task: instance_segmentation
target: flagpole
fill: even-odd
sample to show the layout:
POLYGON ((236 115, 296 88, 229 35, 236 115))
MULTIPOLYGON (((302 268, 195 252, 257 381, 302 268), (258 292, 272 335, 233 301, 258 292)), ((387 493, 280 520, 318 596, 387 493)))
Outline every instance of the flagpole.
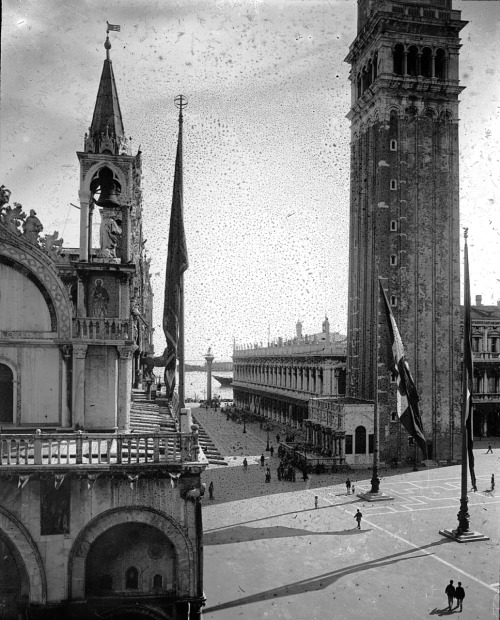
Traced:
POLYGON ((468 228, 464 228, 464 305, 462 383, 462 403, 461 420, 462 424, 461 485, 460 510, 457 515, 458 521, 458 526, 456 530, 440 530, 439 533, 458 542, 474 542, 490 539, 481 533, 470 530, 470 516, 468 512, 468 453, 470 448, 471 481, 475 491, 476 485, 471 441, 472 427, 472 390, 473 368, 471 334, 471 308, 467 237, 468 239, 468 228))
MULTIPOLYGON (((184 341, 185 337, 184 320, 184 273, 180 273, 179 286, 179 338, 178 342, 179 382, 178 388, 179 406, 179 410, 185 409, 185 354, 184 341)), ((181 165, 180 171, 181 179, 181 188, 183 184, 182 176, 183 172, 182 167, 182 143, 183 121, 183 109, 188 104, 184 97, 181 95, 174 101, 179 108, 179 138, 181 165)))
POLYGON ((379 457, 379 418, 378 395, 379 382, 378 377, 379 337, 379 259, 377 257, 376 264, 376 276, 374 284, 375 290, 375 341, 374 366, 374 434, 373 457, 373 467, 370 494, 379 494, 380 480, 378 475, 379 457))

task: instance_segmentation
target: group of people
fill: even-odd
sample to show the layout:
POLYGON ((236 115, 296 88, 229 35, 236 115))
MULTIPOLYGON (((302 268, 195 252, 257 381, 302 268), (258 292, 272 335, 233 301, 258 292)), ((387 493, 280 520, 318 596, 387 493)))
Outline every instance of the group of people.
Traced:
POLYGON ((456 608, 459 608, 459 611, 462 611, 463 605, 463 601, 465 597, 465 591, 460 581, 456 587, 453 585, 455 581, 451 580, 445 589, 448 599, 448 610, 452 611, 454 598, 457 600, 456 608))
POLYGON ((345 482, 346 486, 347 495, 349 495, 352 493, 354 496, 355 492, 355 488, 354 484, 352 484, 349 478, 347 478, 346 483, 345 482))

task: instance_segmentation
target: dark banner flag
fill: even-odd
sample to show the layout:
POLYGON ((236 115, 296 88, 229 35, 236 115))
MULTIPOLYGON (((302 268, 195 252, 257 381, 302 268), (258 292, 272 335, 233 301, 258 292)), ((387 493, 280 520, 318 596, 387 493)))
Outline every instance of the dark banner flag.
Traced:
POLYGON ((476 480, 474 468, 473 441, 473 431, 472 427, 473 405, 472 393, 473 389, 473 365, 472 342, 471 308, 469 270, 468 256, 467 233, 465 237, 464 258, 464 323, 463 334, 464 338, 463 343, 463 376, 462 421, 463 425, 462 432, 466 432, 467 436, 467 447, 469 468, 471 479, 471 483, 474 489, 476 488, 476 480))
POLYGON ((188 269, 188 257, 183 218, 183 186, 182 163, 182 107, 179 117, 179 131, 175 167, 167 258, 163 323, 163 329, 166 337, 165 362, 165 372, 166 398, 172 399, 175 387, 175 379, 179 334, 179 321, 182 287, 182 274, 188 269))
POLYGON ((427 445, 424 434, 422 421, 419 409, 419 399, 416 387, 410 372, 408 363, 405 358, 405 353, 404 348, 395 319, 390 307, 384 290, 381 281, 379 280, 380 287, 384 301, 385 312, 389 329, 393 357, 393 361, 389 365, 390 371, 397 376, 398 393, 397 406, 397 412, 400 422, 417 443, 421 450, 426 460, 427 458, 427 445))

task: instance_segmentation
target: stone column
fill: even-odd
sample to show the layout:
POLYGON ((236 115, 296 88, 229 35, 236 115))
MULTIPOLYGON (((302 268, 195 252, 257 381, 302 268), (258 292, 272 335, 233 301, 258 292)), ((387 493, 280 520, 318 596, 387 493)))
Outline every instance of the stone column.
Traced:
POLYGON ((73 362, 72 385, 72 425, 77 429, 83 429, 85 420, 85 362, 88 346, 79 344, 73 346, 73 362))
POLYGON ((483 352, 487 352, 488 350, 488 329, 486 328, 484 328, 483 333, 483 352))
POLYGON ((88 254, 89 238, 89 213, 90 191, 79 190, 80 212, 80 248, 79 257, 80 261, 88 262, 89 258, 88 254))
POLYGON ((137 347, 136 345, 129 345, 125 346, 117 346, 119 356, 118 375, 118 395, 117 406, 116 425, 119 430, 129 430, 130 424, 130 410, 132 387, 132 362, 133 354, 137 347))
POLYGON ((61 386, 61 426, 66 428, 71 426, 72 389, 71 378, 71 367, 70 363, 72 351, 71 345, 66 344, 64 345, 60 345, 62 359, 61 386))
MULTIPOLYGON (((212 365, 214 358, 209 349, 207 353, 204 357, 206 361, 207 371, 207 401, 209 404, 212 399, 212 365)), ((248 382, 248 367, 245 370, 245 378, 248 382)))
POLYGON ((483 372, 483 388, 482 392, 485 394, 489 393, 488 392, 488 379, 487 372, 485 369, 483 372))

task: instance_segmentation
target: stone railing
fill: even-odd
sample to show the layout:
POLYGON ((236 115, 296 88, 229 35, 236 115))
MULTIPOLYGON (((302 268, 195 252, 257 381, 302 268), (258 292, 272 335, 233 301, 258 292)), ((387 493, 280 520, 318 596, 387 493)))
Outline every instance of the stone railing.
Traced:
POLYGON ((474 393, 473 396, 473 401, 478 402, 500 402, 500 393, 474 393))
POLYGON ((134 328, 132 320, 113 318, 78 317, 73 319, 73 338, 77 338, 85 341, 108 340, 134 340, 134 328))
POLYGON ((192 433, 180 433, 172 432, 116 434, 112 433, 84 433, 80 431, 73 433, 42 433, 39 429, 34 434, 0 433, 0 466, 11 466, 56 467, 81 466, 85 468, 100 468, 113 465, 129 466, 133 465, 180 464, 187 462, 204 462, 205 458, 199 444, 197 427, 192 433))
POLYGON ((485 351, 477 352, 473 352, 473 357, 475 361, 487 361, 500 362, 500 352, 493 352, 485 351))

